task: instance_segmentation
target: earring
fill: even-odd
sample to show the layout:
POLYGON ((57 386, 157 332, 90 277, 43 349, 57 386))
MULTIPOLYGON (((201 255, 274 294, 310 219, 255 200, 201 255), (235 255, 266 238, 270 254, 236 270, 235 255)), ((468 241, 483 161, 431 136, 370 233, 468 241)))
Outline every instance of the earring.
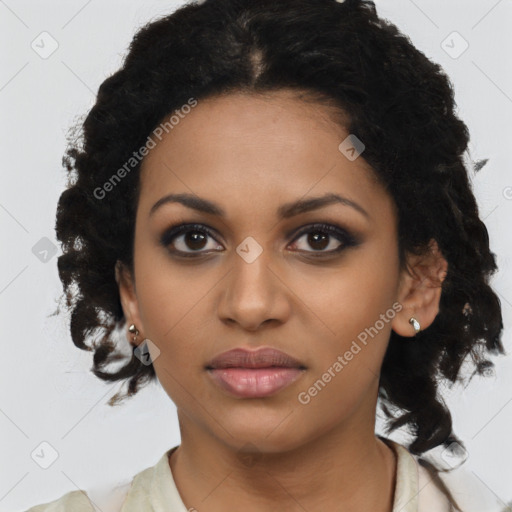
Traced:
MULTIPOLYGON (((144 339, 142 343, 138 346, 136 342, 139 332, 134 323, 129 326, 129 332, 133 334, 132 344, 134 347, 134 355, 146 366, 151 365, 153 361, 150 353, 149 348, 147 343, 148 339, 144 339)), ((156 347, 157 357, 160 352, 156 347)))
POLYGON ((135 325, 133 324, 131 324, 128 329, 130 333, 134 334, 132 341, 135 346, 136 344, 137 337, 139 333, 139 332, 135 325))
POLYGON ((415 331, 415 335, 416 334, 421 331, 421 327, 419 323, 415 317, 411 317, 409 320, 410 325, 411 324, 415 331))

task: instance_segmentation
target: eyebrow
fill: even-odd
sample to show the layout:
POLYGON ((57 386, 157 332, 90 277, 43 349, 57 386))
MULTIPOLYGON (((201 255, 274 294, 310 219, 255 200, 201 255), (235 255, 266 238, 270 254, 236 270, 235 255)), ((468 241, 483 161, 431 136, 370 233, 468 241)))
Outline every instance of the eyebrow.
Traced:
MULTIPOLYGON (((357 203, 345 197, 333 193, 329 193, 321 196, 305 199, 300 199, 280 206, 277 211, 277 216, 281 219, 285 219, 303 213, 318 209, 333 204, 342 204, 351 207, 369 219, 371 217, 366 210, 357 203)), ((170 203, 179 203, 189 208, 205 213, 218 216, 225 218, 225 211, 219 206, 213 202, 192 194, 183 193, 179 194, 170 194, 163 197, 154 204, 149 212, 149 216, 153 215, 162 205, 170 203)))

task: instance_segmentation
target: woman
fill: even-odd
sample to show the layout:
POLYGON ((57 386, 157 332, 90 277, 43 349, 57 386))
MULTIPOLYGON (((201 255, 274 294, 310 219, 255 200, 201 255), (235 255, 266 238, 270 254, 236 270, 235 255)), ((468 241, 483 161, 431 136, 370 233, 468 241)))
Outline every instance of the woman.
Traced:
MULTIPOLYGON (((492 364, 485 356, 503 353, 501 305, 488 281, 497 268, 462 159, 470 137, 466 126, 455 114, 452 85, 439 66, 426 59, 395 26, 377 17, 373 2, 321 0, 211 0, 189 4, 141 29, 135 36, 121 69, 101 84, 96 103, 83 124, 84 146, 71 146, 65 159, 71 181, 59 200, 56 230, 63 247, 58 268, 72 313, 71 334, 77 347, 94 351, 94 375, 109 381, 129 379, 128 396, 135 394, 140 384, 157 378, 177 407, 182 441, 114 494, 101 498, 101 510, 208 510, 339 510, 389 512, 470 510, 465 489, 453 487, 422 455, 438 446, 449 453, 464 446, 452 430, 451 415, 437 392, 440 382, 461 380, 461 365, 469 360, 480 375, 492 364), (377 404, 389 417, 389 432, 403 425, 412 435, 408 447, 374 433, 377 404), (123 327, 132 346, 132 359, 114 373, 106 369, 116 358, 115 327, 123 327), (103 328, 103 338, 86 345, 92 329, 103 328)), ((92 510, 100 501, 77 490, 30 511, 92 510)))

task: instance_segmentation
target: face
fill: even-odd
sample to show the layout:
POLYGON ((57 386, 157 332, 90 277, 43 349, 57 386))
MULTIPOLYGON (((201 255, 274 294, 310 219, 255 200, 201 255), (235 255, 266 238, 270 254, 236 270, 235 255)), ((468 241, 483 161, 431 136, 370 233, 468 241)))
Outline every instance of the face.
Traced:
POLYGON ((134 278, 119 287, 127 322, 136 324, 143 338, 150 339, 149 348, 160 383, 176 405, 181 422, 186 422, 236 448, 250 442, 269 452, 290 449, 335 429, 373 428, 379 373, 392 327, 404 321, 396 303, 402 293, 398 254, 397 223, 393 200, 376 180, 362 156, 350 160, 338 147, 349 133, 330 121, 326 107, 303 102, 282 90, 263 97, 237 94, 201 101, 162 138, 143 160, 135 231, 134 278), (265 397, 241 397, 220 386, 205 367, 216 355, 238 347, 253 349, 271 347, 289 354, 303 365, 290 384, 265 397), (180 194, 211 203, 208 212, 163 197, 180 194), (339 200, 311 202, 311 199, 339 195, 339 200))

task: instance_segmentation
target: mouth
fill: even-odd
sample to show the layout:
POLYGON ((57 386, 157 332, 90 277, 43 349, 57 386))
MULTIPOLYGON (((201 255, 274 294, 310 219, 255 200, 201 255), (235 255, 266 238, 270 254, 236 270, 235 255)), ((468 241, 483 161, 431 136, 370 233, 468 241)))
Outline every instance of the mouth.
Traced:
POLYGON ((293 383, 305 373, 306 367, 290 355, 272 348, 264 348, 257 351, 251 351, 243 349, 235 349, 221 354, 213 359, 205 368, 215 384, 231 396, 242 398, 261 398, 273 395, 277 393, 293 383))
POLYGON ((224 352, 214 358, 206 365, 205 369, 210 370, 214 369, 233 368, 259 369, 262 368, 291 368, 306 369, 306 367, 290 355, 276 349, 266 347, 255 351, 239 348, 224 352))

